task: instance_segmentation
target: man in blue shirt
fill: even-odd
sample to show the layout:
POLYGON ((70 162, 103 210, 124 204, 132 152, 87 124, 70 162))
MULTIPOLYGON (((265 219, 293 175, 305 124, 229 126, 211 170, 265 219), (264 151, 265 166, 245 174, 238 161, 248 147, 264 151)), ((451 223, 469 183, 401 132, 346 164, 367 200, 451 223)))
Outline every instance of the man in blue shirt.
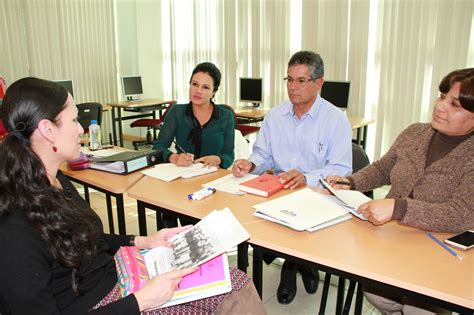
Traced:
MULTIPOLYGON (((352 150, 351 143, 352 133, 350 124, 345 114, 339 109, 327 101, 320 97, 319 93, 324 82, 324 68, 323 61, 319 54, 309 51, 300 51, 293 55, 288 64, 287 76, 285 79, 289 98, 266 115, 253 148, 253 153, 248 160, 241 159, 235 161, 232 169, 235 176, 240 177, 250 172, 260 174, 267 170, 272 169, 280 178, 280 182, 284 184, 285 188, 293 189, 305 185, 319 187, 319 179, 330 175, 337 174, 343 176, 352 173, 352 150)), ((286 260, 282 267, 280 284, 277 293, 278 303, 289 304, 293 300, 296 294, 296 275, 297 269, 301 272, 306 291, 313 294, 317 291, 319 276, 316 269, 286 260)))

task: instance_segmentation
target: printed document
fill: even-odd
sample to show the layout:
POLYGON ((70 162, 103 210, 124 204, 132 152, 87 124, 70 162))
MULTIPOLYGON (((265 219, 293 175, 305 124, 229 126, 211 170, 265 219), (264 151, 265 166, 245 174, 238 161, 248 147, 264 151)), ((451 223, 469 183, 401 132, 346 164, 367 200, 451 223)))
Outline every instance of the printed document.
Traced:
POLYGON ((333 224, 349 219, 347 210, 341 207, 335 202, 331 196, 319 193, 314 191, 309 188, 305 188, 284 196, 262 203, 253 206, 256 210, 255 215, 286 226, 299 231, 311 230, 322 224, 329 224, 332 220, 333 224))
POLYGON ((251 174, 247 174, 242 177, 237 177, 232 174, 227 175, 213 181, 203 184, 202 183, 202 187, 216 188, 216 190, 233 194, 240 195, 247 194, 239 189, 239 184, 252 179, 258 177, 258 175, 251 174))
POLYGON ((186 167, 178 166, 172 163, 164 163, 162 164, 157 164, 154 168, 142 171, 142 173, 148 176, 156 178, 164 181, 169 182, 180 177, 185 178, 189 178, 202 175, 209 173, 216 172, 218 167, 203 167, 203 163, 196 163, 186 167))

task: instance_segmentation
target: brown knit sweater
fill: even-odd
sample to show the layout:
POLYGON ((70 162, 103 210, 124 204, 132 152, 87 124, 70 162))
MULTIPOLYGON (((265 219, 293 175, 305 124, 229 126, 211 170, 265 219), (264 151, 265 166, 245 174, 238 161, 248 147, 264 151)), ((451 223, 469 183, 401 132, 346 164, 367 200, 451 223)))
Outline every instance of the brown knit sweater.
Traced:
POLYGON ((403 224, 426 230, 445 232, 457 232, 469 229, 474 227, 474 136, 469 137, 461 143, 444 157, 425 168, 427 152, 432 137, 435 131, 430 124, 416 123, 405 129, 399 136, 391 148, 382 158, 351 176, 351 181, 354 185, 354 189, 361 191, 367 191, 385 185, 391 185, 391 189, 385 198, 400 198, 407 201, 407 210, 404 216, 398 220, 403 224))

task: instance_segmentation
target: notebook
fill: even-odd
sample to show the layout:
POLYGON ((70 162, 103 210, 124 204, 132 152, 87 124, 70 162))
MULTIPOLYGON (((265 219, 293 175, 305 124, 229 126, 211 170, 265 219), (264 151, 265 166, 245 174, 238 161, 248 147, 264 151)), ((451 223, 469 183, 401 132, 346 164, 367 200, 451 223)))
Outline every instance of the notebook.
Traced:
POLYGON ((169 182, 180 177, 185 178, 189 178, 215 172, 217 171, 217 167, 203 167, 203 163, 197 163, 190 166, 184 167, 178 166, 172 163, 163 163, 155 166, 154 168, 142 171, 142 173, 148 176, 156 178, 164 181, 169 182))

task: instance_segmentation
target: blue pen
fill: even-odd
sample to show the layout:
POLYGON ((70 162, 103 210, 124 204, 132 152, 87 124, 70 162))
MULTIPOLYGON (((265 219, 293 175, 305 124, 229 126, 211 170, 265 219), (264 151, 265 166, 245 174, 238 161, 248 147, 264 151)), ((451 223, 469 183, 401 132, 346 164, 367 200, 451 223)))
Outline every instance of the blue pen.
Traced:
POLYGON ((427 234, 428 236, 442 247, 447 250, 450 254, 454 256, 460 260, 463 260, 463 257, 459 255, 451 249, 441 241, 437 238, 430 232, 427 232, 427 234))

